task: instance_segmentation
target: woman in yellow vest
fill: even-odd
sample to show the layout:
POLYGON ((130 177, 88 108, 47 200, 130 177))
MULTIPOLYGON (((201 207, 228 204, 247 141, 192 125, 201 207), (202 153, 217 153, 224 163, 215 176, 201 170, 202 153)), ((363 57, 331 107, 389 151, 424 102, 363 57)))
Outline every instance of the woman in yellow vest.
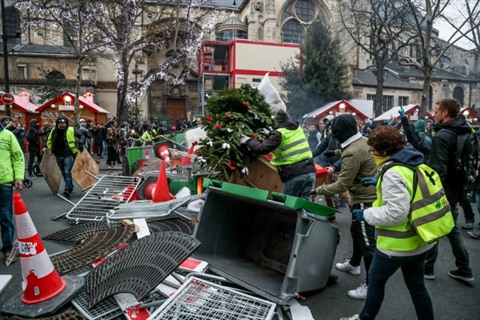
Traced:
POLYGON ((424 241, 414 232, 410 223, 409 214, 414 182, 414 171, 404 166, 398 165, 390 166, 393 162, 415 167, 423 163, 423 154, 411 147, 405 147, 404 138, 394 126, 379 126, 370 133, 368 143, 370 147, 370 151, 381 173, 378 182, 373 178, 364 179, 364 185, 376 185, 377 191, 377 199, 371 208, 352 211, 356 219, 363 220, 376 227, 378 237, 376 250, 369 272, 369 282, 366 301, 360 314, 345 319, 375 319, 383 302, 386 282, 398 269, 402 270, 404 281, 410 293, 418 319, 426 320, 434 319, 432 303, 424 284, 424 263, 426 252, 433 246, 424 241))

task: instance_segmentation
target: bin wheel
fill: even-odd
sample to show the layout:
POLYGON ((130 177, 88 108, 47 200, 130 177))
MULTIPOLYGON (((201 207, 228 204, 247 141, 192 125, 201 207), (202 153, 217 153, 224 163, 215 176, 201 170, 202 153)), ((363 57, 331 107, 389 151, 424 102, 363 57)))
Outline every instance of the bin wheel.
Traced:
POLYGON ((39 163, 37 162, 35 162, 32 167, 32 171, 35 176, 40 177, 44 176, 43 175, 40 169, 39 163))
POLYGON ((27 188, 29 188, 33 186, 33 184, 32 180, 28 179, 26 179, 23 181, 23 185, 27 188))

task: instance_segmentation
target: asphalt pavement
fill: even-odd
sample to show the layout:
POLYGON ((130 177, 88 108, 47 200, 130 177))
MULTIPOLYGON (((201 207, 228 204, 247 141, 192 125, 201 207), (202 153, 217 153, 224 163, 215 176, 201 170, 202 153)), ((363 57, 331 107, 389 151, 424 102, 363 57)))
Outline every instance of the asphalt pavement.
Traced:
MULTIPOLYGON (((475 279, 474 283, 468 284, 450 278, 446 273, 450 270, 455 269, 454 259, 448 242, 445 238, 440 241, 439 256, 436 265, 436 279, 432 281, 426 280, 426 285, 433 303, 436 320, 467 320, 480 319, 480 240, 471 239, 465 230, 461 230, 470 256, 470 261, 475 279)), ((356 287, 364 280, 364 270, 362 264, 362 275, 356 276, 344 273, 333 268, 332 273, 338 276, 338 281, 317 292, 303 293, 300 303, 309 307, 315 319, 335 320, 345 316, 350 316, 361 311, 363 301, 351 299, 346 295, 347 291, 356 287)), ((71 226, 70 221, 61 216, 73 206, 50 191, 42 177, 32 178, 33 187, 24 189, 21 194, 38 232, 41 237, 71 226)), ((413 305, 399 270, 390 280, 387 285, 383 304, 377 319, 393 320, 416 319, 413 305)), ((349 257, 351 250, 351 242, 349 232, 350 214, 348 209, 343 208, 337 215, 337 223, 341 234, 334 264, 338 262, 342 262, 349 257)), ((20 292, 22 278, 19 260, 7 268, 2 261, 0 265, 0 274, 11 274, 13 279, 0 295, 0 304, 11 296, 20 292)), ((44 244, 48 253, 52 254, 69 248, 68 244, 45 240, 44 244)), ((76 187, 69 201, 76 203, 85 194, 76 187)), ((459 223, 464 224, 463 214, 460 213, 459 223)), ((0 319, 8 319, 4 314, 0 319)), ((106 168, 102 162, 101 168, 106 168)), ((478 213, 476 219, 480 221, 478 213)))

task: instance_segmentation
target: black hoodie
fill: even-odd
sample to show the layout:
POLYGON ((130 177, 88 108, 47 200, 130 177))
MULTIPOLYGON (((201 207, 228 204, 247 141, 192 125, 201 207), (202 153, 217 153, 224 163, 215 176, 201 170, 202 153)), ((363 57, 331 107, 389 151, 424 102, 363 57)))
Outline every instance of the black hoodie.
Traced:
POLYGON ((358 133, 357 123, 355 119, 352 115, 348 114, 342 114, 338 116, 333 120, 332 129, 332 134, 338 141, 341 145, 343 143, 351 137, 358 133))
POLYGON ((55 128, 52 131, 52 153, 56 156, 64 157, 69 156, 73 154, 68 144, 66 133, 69 126, 69 122, 67 117, 63 115, 57 116, 55 128), (66 120, 66 128, 62 130, 58 126, 60 120, 66 120))

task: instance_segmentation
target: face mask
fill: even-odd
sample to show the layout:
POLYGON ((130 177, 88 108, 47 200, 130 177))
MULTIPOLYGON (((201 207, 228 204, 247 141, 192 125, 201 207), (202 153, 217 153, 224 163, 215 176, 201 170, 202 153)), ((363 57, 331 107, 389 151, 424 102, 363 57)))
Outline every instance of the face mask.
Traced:
POLYGON ((377 166, 379 167, 390 157, 388 156, 382 156, 372 155, 373 158, 377 166))

